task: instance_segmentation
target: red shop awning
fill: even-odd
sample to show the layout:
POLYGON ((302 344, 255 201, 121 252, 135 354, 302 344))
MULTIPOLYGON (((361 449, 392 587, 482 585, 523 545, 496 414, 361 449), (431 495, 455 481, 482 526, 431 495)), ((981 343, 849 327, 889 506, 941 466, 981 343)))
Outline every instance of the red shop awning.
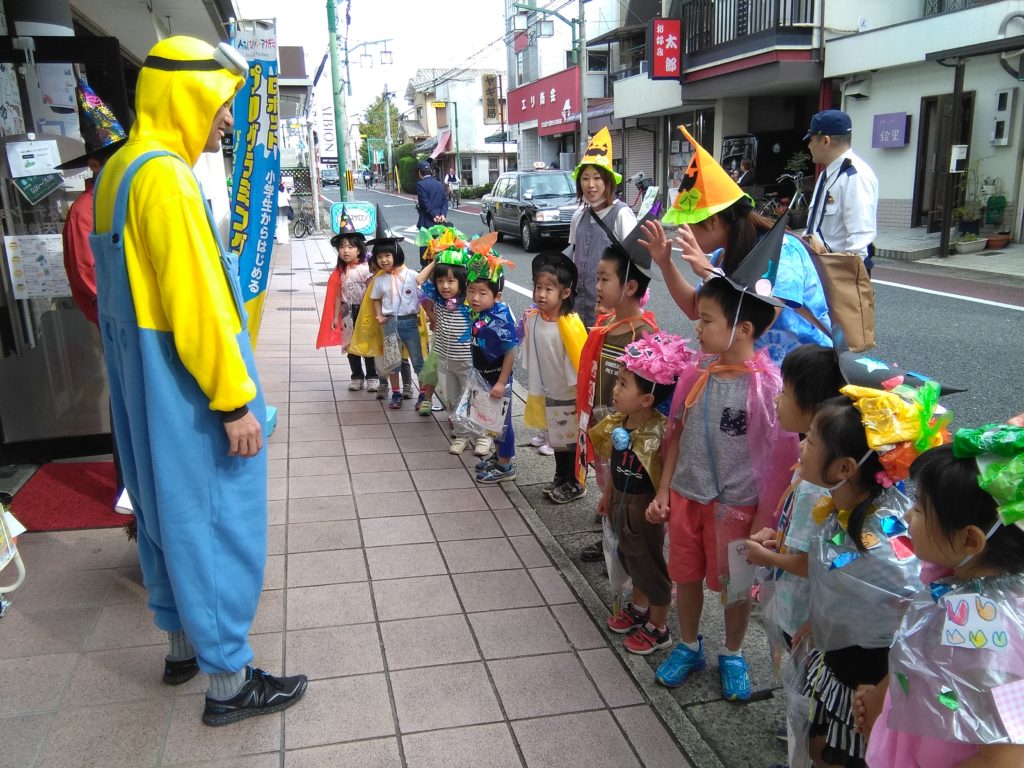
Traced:
POLYGON ((451 132, 445 129, 440 136, 437 145, 431 154, 431 159, 436 159, 440 154, 451 151, 450 148, 452 136, 451 132))

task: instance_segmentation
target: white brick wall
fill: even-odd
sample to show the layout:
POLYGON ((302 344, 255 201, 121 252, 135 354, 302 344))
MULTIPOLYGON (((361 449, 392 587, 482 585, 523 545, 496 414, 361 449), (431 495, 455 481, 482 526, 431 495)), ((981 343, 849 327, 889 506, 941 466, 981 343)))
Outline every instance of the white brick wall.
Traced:
POLYGON ((905 199, 879 198, 877 212, 877 229, 889 229, 910 228, 912 224, 912 199, 905 199))

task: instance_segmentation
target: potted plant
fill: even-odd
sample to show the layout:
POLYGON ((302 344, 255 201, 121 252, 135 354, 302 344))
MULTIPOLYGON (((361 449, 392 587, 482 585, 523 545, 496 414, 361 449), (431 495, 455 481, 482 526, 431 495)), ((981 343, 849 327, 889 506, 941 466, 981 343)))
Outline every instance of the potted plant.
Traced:
POLYGON ((1007 246, 1011 239, 1011 234, 1008 232, 1001 232, 996 234, 992 234, 987 237, 987 250, 996 250, 1001 249, 1007 246))
POLYGON ((959 254, 975 253, 984 250, 987 246, 987 240, 974 233, 963 234, 962 236, 954 242, 955 251, 959 254))
POLYGON ((956 182, 957 198, 964 200, 961 205, 953 209, 953 217, 957 224, 957 229, 961 235, 970 234, 979 235, 983 216, 979 170, 981 157, 971 162, 956 182))
POLYGON ((953 217, 956 222, 958 231, 962 235, 980 235, 981 219, 982 219, 980 206, 976 201, 968 200, 964 205, 953 209, 953 217))

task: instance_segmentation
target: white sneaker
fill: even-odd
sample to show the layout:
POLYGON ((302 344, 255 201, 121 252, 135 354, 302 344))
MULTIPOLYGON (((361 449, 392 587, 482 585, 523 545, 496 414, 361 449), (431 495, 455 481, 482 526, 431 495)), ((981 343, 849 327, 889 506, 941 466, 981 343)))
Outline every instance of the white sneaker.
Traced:
POLYGON ((530 439, 529 444, 534 447, 539 448, 547 443, 547 436, 545 432, 539 432, 530 439))
POLYGON ((469 445, 470 441, 468 437, 462 436, 458 436, 453 441, 448 449, 451 454, 459 455, 463 453, 469 445))
POLYGON ((474 443, 474 448, 473 452, 475 456, 484 457, 489 456, 493 450, 493 441, 488 437, 479 437, 474 443))
POLYGON ((366 390, 370 392, 378 392, 380 385, 380 380, 377 378, 370 378, 366 383, 366 390))
POLYGON ((349 387, 348 386, 349 391, 361 391, 366 385, 365 379, 357 379, 355 378, 351 380, 349 387))
POLYGON ((553 456, 555 452, 552 446, 550 446, 546 442, 538 447, 538 453, 544 456, 553 456))
POLYGON ((114 506, 114 511, 120 514, 130 515, 134 514, 134 509, 126 489, 123 489, 114 506))

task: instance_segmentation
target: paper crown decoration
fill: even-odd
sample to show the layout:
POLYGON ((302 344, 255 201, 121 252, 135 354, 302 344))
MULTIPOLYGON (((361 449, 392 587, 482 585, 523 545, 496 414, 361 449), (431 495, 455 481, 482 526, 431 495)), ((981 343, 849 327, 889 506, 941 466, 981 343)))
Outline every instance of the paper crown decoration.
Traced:
POLYGON ((377 204, 376 227, 374 238, 367 240, 367 244, 372 246, 382 244, 403 242, 405 237, 393 231, 387 223, 383 215, 381 208, 377 204))
POLYGON ((474 282, 484 277, 490 282, 499 284, 503 281, 505 267, 516 267, 513 262, 500 258, 493 248, 498 236, 498 232, 490 232, 469 242, 470 253, 466 263, 468 282, 474 282))
POLYGON ((979 470, 978 485, 996 500, 999 517, 1004 525, 1014 524, 1024 530, 1024 428, 1000 424, 989 424, 977 429, 959 429, 953 439, 953 452, 959 458, 976 457, 979 470))
POLYGON ((773 296, 785 233, 788 213, 778 219, 769 232, 756 243, 754 247, 731 273, 724 274, 716 270, 713 274, 723 277, 736 289, 747 295, 777 307, 783 307, 784 303, 773 296))
POLYGON ((443 224, 438 224, 428 228, 420 228, 417 238, 417 246, 425 247, 424 256, 424 261, 430 261, 442 252, 451 249, 463 249, 467 247, 466 235, 459 230, 451 226, 443 224))
POLYGON ((109 154, 126 141, 128 137, 121 124, 110 109, 92 89, 81 74, 77 74, 76 97, 78 106, 80 131, 86 150, 84 154, 55 167, 60 170, 85 167, 90 159, 101 157, 105 154, 109 154))
POLYGON ((618 359, 625 367, 639 377, 657 384, 673 384, 685 366, 691 362, 695 353, 687 346, 687 340, 677 336, 659 333, 653 335, 645 333, 641 339, 630 343, 625 347, 624 352, 618 359))
POLYGON ((593 165, 603 169, 612 175, 616 185, 620 184, 623 177, 612 168, 612 140, 608 128, 603 128, 591 138, 584 155, 572 173, 572 178, 576 181, 584 165, 593 165))
MULTIPOLYGON (((660 201, 655 201, 649 212, 638 221, 636 225, 624 239, 619 241, 610 229, 606 229, 612 249, 625 256, 633 266, 645 276, 653 277, 651 253, 638 242, 643 235, 641 227, 644 223, 657 219, 661 211, 661 205, 660 201)), ((592 212, 594 217, 598 215, 592 212)))
POLYGON ((469 252, 464 248, 454 248, 454 247, 442 251, 436 255, 436 263, 465 268, 469 260, 469 252))
POLYGON ((550 265, 554 267, 561 267, 567 270, 570 276, 570 288, 574 297, 577 293, 578 277, 578 269, 574 261, 560 251, 547 251, 541 253, 534 257, 531 264, 532 274, 533 280, 536 281, 537 276, 541 268, 546 265, 550 265))
POLYGON ((668 224, 692 224, 701 222, 745 197, 749 197, 714 159, 688 132, 684 126, 679 126, 679 130, 695 150, 683 177, 675 200, 663 219, 668 224))

